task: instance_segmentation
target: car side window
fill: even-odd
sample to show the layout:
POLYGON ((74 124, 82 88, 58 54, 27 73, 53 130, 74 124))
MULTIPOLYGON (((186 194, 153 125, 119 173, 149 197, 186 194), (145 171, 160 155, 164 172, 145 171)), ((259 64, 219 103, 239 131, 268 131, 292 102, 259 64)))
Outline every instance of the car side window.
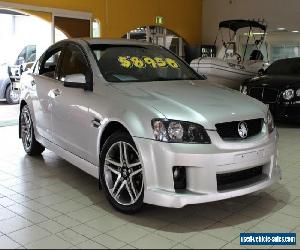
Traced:
POLYGON ((58 74, 59 76, 59 80, 65 82, 83 83, 87 83, 91 82, 92 77, 92 73, 88 62, 84 54, 80 48, 80 47, 74 44, 69 44, 65 49, 63 55, 63 57, 61 61, 58 74))
POLYGON ((20 65, 25 62, 26 52, 26 48, 24 48, 18 56, 18 57, 15 63, 16 65, 20 65))
POLYGON ((47 53, 46 54, 43 59, 40 65, 39 74, 47 77, 55 79, 56 77, 56 71, 60 57, 62 50, 62 48, 58 48, 60 49, 55 49, 54 51, 47 53))

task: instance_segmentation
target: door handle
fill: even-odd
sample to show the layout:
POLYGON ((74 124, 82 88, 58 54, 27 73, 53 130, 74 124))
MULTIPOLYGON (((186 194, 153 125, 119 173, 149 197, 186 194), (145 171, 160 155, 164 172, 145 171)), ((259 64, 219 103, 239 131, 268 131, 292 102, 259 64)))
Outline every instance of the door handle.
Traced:
POLYGON ((52 91, 55 97, 60 96, 62 93, 63 92, 59 89, 53 89, 52 91))

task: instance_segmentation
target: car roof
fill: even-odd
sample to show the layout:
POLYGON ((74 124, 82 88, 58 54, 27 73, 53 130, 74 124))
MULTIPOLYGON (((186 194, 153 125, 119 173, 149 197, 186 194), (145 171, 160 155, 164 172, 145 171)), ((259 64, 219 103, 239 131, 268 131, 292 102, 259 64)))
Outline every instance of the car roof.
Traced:
POLYGON ((102 44, 109 45, 136 45, 134 46, 138 45, 142 46, 149 45, 153 46, 154 44, 146 42, 136 40, 120 39, 110 39, 92 38, 79 38, 75 39, 69 39, 64 41, 82 42, 88 43, 90 45, 104 45, 102 44))
POLYGON ((300 57, 295 57, 291 58, 286 58, 277 60, 273 62, 273 64, 276 63, 280 63, 284 64, 285 63, 289 63, 289 62, 291 63, 300 62, 300 57))
POLYGON ((83 45, 110 45, 117 45, 136 46, 155 46, 159 47, 160 46, 147 42, 140 41, 136 40, 120 39, 110 39, 90 38, 70 38, 72 39, 67 39, 59 41, 54 44, 48 48, 44 54, 45 54, 49 51, 52 51, 63 46, 67 43, 72 42, 83 45))

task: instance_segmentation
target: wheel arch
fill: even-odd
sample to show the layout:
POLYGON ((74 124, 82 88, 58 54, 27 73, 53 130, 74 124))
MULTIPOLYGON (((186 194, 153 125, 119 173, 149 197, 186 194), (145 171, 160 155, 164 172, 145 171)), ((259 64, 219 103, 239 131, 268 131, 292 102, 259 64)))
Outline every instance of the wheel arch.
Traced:
POLYGON ((28 105, 27 104, 25 100, 21 100, 20 105, 19 121, 19 138, 21 138, 21 112, 24 106, 28 105))
POLYGON ((108 138, 113 134, 119 131, 121 132, 125 132, 132 136, 128 129, 127 129, 125 125, 118 121, 109 121, 106 125, 102 131, 99 142, 99 155, 101 154, 103 147, 108 138))
POLYGON ((12 83, 10 79, 9 78, 5 80, 3 88, 3 97, 6 98, 6 94, 8 89, 11 85, 12 83))

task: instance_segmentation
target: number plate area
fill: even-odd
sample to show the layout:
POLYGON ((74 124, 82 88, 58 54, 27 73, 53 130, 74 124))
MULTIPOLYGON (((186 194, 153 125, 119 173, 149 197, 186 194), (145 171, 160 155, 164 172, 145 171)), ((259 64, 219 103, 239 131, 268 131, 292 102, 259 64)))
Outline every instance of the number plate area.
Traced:
POLYGON ((236 155, 234 160, 236 164, 237 163, 246 162, 250 162, 262 159, 265 157, 265 150, 258 150, 260 151, 255 151, 247 153, 241 154, 236 155))

